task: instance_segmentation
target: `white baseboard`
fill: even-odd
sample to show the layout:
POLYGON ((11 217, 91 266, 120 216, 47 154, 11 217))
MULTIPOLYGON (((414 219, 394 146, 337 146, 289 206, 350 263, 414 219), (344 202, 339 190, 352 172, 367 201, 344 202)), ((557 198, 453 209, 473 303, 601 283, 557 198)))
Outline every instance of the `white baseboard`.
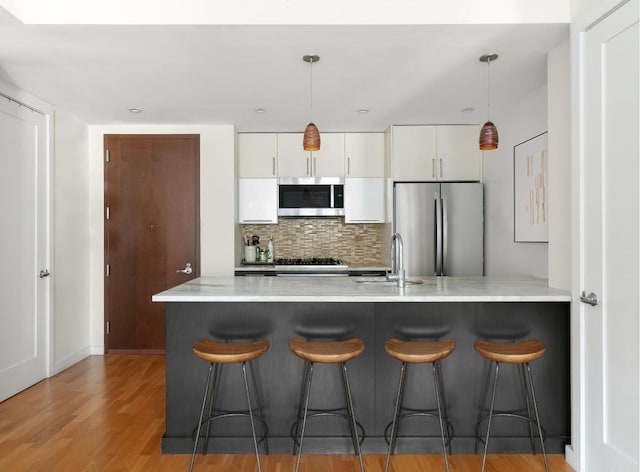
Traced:
POLYGON ((579 471, 579 469, 573 447, 571 444, 569 444, 565 446, 565 459, 568 464, 576 471, 579 471))
POLYGON ((104 345, 102 344, 100 345, 92 345, 89 347, 90 351, 90 355, 104 355, 104 345))
POLYGON ((70 367, 80 361, 91 355, 91 348, 87 346, 67 356, 62 359, 54 361, 53 370, 50 374, 52 376, 57 374, 70 367))

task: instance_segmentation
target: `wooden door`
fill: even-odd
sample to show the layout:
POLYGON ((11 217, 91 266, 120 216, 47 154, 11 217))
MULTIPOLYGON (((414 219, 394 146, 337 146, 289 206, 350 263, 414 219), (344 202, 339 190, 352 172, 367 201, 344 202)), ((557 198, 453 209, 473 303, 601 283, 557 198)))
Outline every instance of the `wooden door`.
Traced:
POLYGON ((47 276, 50 258, 50 232, 48 223, 50 219, 50 193, 47 121, 45 116, 14 101, 3 99, 0 103, 0 159, 2 166, 0 173, 0 214, 2 218, 2 230, 0 236, 0 292, 2 303, 0 314, 0 402, 45 378, 48 373, 48 336, 49 312, 51 304, 51 277, 47 276))
POLYGON ((105 135, 105 321, 105 345, 108 352, 128 351, 163 352, 165 343, 164 304, 151 302, 151 295, 199 276, 199 135, 105 135), (186 269, 188 263, 192 273, 179 272, 186 269))
POLYGON ((580 305, 580 316, 583 321, 583 385, 584 399, 585 471, 608 471, 625 472, 638 471, 640 435, 639 406, 639 324, 638 320, 640 293, 640 188, 639 145, 640 137, 638 0, 631 0, 605 15, 585 29, 580 36, 581 66, 581 107, 583 119, 581 155, 583 166, 581 177, 580 239, 583 243, 580 253, 580 289, 586 292, 580 305))

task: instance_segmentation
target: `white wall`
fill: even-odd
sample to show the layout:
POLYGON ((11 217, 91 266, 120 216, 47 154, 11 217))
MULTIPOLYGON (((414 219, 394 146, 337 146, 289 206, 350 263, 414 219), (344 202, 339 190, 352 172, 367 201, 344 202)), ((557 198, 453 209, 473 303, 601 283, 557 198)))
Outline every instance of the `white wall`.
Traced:
POLYGON ((235 214, 235 129, 233 125, 165 125, 161 126, 141 125, 93 126, 89 126, 90 191, 90 208, 91 248, 90 277, 91 349, 92 353, 101 354, 104 350, 104 249, 103 236, 104 230, 103 211, 104 205, 103 138, 104 134, 200 134, 200 213, 201 243, 201 276, 232 276, 234 272, 234 256, 236 219, 235 214))
POLYGON ((54 112, 54 223, 54 309, 53 338, 54 346, 53 375, 89 355, 90 298, 89 278, 89 191, 88 128, 86 124, 62 112, 54 112))
POLYGON ((513 147, 518 144, 547 131, 547 87, 541 87, 517 103, 511 104, 508 109, 492 109, 491 119, 497 125, 499 136, 499 148, 494 151, 483 151, 483 168, 485 188, 485 275, 490 276, 526 276, 546 278, 548 274, 547 255, 547 243, 514 243, 513 147))
POLYGON ((549 243, 548 247, 549 287, 571 290, 572 267, 571 220, 571 123, 570 78, 570 49, 568 39, 548 54, 548 118, 549 132, 548 136, 549 162, 549 243))

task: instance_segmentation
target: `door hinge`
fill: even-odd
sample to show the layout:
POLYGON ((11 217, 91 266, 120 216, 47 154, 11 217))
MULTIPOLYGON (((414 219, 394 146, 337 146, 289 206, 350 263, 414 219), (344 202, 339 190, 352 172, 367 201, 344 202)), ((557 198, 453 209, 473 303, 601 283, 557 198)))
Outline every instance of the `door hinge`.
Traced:
POLYGON ((110 218, 110 208, 108 205, 106 208, 106 220, 109 220, 110 218))
POLYGON ((106 321, 106 334, 109 335, 110 333, 110 321, 106 321))
POLYGON ((110 275, 110 264, 106 264, 106 270, 105 274, 108 278, 110 275))
POLYGON ((107 148, 107 150, 105 150, 105 160, 107 163, 110 162, 110 152, 107 148))

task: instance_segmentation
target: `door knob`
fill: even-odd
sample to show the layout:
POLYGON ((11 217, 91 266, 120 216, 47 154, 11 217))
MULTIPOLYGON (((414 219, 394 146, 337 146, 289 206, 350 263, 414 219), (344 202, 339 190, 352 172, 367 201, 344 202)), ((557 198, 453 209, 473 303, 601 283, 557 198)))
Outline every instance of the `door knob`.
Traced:
POLYGON ((596 306, 599 302, 597 294, 593 293, 595 292, 590 292, 587 296, 585 291, 582 291, 582 293, 580 297, 581 302, 588 304, 592 306, 596 306))
POLYGON ((175 271, 178 273, 192 274, 193 270, 190 263, 186 263, 186 265, 184 269, 179 269, 175 271))

